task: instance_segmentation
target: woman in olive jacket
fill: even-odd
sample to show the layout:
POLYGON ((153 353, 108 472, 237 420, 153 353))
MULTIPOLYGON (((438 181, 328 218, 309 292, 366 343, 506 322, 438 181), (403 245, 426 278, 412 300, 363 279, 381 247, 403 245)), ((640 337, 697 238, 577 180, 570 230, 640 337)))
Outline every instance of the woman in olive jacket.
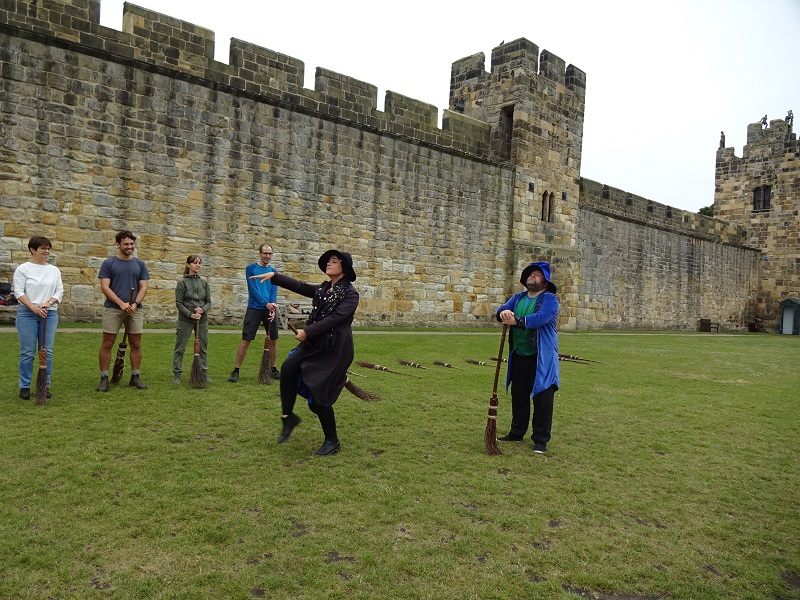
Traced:
POLYGON ((292 411, 298 393, 308 400, 310 410, 317 414, 325 436, 324 444, 317 450, 316 455, 325 456, 338 452, 340 448, 333 407, 347 379, 347 371, 354 358, 354 348, 351 325, 360 297, 352 283, 356 278, 351 255, 337 250, 328 250, 318 260, 318 266, 330 279, 319 285, 308 284, 277 273, 268 273, 252 277, 263 281, 271 279, 273 284, 312 299, 312 311, 303 330, 298 331, 296 337, 301 344, 289 353, 281 368, 280 386, 283 424, 278 443, 286 443, 301 419, 292 411))
POLYGON ((188 342, 199 321, 200 355, 200 362, 203 372, 207 375, 208 311, 211 305, 211 296, 208 282, 198 275, 203 261, 199 255, 190 255, 187 259, 183 277, 178 281, 175 292, 178 317, 176 328, 176 340, 173 358, 173 384, 179 384, 181 380, 183 356, 188 342))

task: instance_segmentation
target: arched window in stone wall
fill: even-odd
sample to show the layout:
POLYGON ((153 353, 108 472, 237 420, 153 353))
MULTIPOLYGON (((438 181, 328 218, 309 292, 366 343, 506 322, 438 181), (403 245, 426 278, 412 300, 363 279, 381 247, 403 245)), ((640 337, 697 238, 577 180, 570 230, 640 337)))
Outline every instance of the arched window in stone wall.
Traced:
POLYGON ((609 185, 603 185, 602 189, 601 196, 604 199, 609 199, 610 195, 609 185))
POLYGON ((769 211, 771 207, 771 186, 766 185, 764 186, 755 187, 753 194, 753 211, 769 211))
POLYGON ((553 222, 554 220, 555 194, 552 191, 549 196, 548 210, 548 214, 547 218, 548 222, 553 222))

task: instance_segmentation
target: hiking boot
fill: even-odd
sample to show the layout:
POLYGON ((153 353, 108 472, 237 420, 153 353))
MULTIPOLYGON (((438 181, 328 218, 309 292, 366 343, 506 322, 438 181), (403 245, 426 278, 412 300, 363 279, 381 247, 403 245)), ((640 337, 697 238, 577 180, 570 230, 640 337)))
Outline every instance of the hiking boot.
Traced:
POLYGON ((322 446, 315 452, 315 456, 328 456, 339 452, 340 448, 340 442, 338 438, 330 439, 326 439, 322 446))
POLYGON ((19 391, 19 398, 25 400, 29 400, 31 399, 31 395, 30 388, 24 387, 26 388, 20 388, 19 391))
POLYGON ((100 392, 108 392, 109 390, 109 379, 107 375, 103 376, 102 376, 96 390, 100 392))
POLYGON ((496 438, 500 441, 522 441, 523 437, 521 436, 517 436, 510 433, 506 434, 506 435, 496 438))
POLYGON ((227 380, 229 382, 235 383, 238 382, 239 378, 239 371, 238 369, 234 369, 231 373, 227 380))
POLYGON ((299 417, 293 413, 290 413, 287 417, 282 419, 283 423, 282 427, 282 431, 278 439, 278 443, 281 444, 286 443, 290 438, 294 429, 302 421, 299 417))
POLYGON ((147 389, 147 387, 141 380, 139 374, 135 375, 131 375, 131 377, 128 385, 137 389, 142 390, 147 389))
POLYGON ((270 372, 270 376, 275 380, 280 380, 280 372, 276 367, 272 367, 270 372))
POLYGON ((544 454, 547 452, 547 448, 546 444, 540 442, 536 442, 534 445, 533 452, 539 454, 544 454))
POLYGON ((181 383, 181 375, 174 375, 172 381, 173 384, 176 385, 180 385, 181 383))

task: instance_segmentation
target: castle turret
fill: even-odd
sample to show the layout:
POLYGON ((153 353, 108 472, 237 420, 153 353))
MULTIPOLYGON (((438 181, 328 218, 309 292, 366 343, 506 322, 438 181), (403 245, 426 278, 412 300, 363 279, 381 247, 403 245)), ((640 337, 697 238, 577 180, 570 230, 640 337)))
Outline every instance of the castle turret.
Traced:
POLYGON ((762 272, 757 311, 768 325, 777 326, 780 301, 800 295, 800 187, 800 156, 796 136, 792 130, 792 115, 791 110, 785 119, 771 120, 768 126, 766 118, 747 126, 747 141, 740 159, 731 147, 717 149, 715 187, 714 216, 745 228, 746 244, 762 250, 762 272))
MULTIPOLYGON (((577 213, 585 99, 586 74, 546 49, 541 51, 533 42, 523 38, 495 47, 492 52, 490 73, 484 70, 485 58, 482 52, 457 61, 452 65, 450 92, 450 109, 488 123, 491 128, 490 152, 495 159, 506 161, 515 167, 515 183, 512 239, 515 244, 515 268, 537 257, 556 262, 562 281, 567 280, 576 267, 573 256, 577 213)), ((567 285, 560 289, 563 296, 572 292, 567 285)), ((562 323, 568 324, 573 316, 565 313, 562 323)))

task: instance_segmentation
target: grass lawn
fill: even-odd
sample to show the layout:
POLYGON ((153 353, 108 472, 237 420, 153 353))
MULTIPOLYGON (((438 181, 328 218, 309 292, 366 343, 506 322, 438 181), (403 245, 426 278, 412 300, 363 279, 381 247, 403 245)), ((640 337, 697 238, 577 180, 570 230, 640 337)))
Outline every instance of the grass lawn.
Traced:
MULTIPOLYGON (((498 352, 499 329, 488 335, 356 333, 357 359, 382 364, 405 375, 355 369, 354 383, 382 395, 382 401, 365 403, 344 392, 336 406, 342 453, 325 459, 311 457, 322 441, 320 425, 300 400, 297 410, 303 421, 288 444, 275 443, 280 428, 278 386, 256 383, 261 341, 254 342, 238 384, 225 382, 240 336, 222 333, 210 337, 211 387, 205 391, 170 385, 173 332, 145 333, 143 379, 151 388, 138 392, 123 385, 106 394, 96 393, 99 333, 58 332, 53 397, 46 408, 16 399, 17 339, 12 329, 0 330, 2 410, 0 438, 0 598, 592 598, 611 599, 800 598, 800 339, 775 335, 637 335, 561 334, 561 351, 602 361, 596 365, 562 363, 562 387, 556 396, 553 437, 546 456, 533 455, 531 442, 502 444, 503 456, 487 457, 482 443, 494 369, 465 363, 466 357, 487 360, 498 352), (418 370, 398 365, 398 359, 452 362, 460 370, 418 370)), ((510 418, 508 397, 501 393, 499 432, 506 432, 510 418)), ((295 343, 284 333, 278 347, 282 357, 295 343)))

